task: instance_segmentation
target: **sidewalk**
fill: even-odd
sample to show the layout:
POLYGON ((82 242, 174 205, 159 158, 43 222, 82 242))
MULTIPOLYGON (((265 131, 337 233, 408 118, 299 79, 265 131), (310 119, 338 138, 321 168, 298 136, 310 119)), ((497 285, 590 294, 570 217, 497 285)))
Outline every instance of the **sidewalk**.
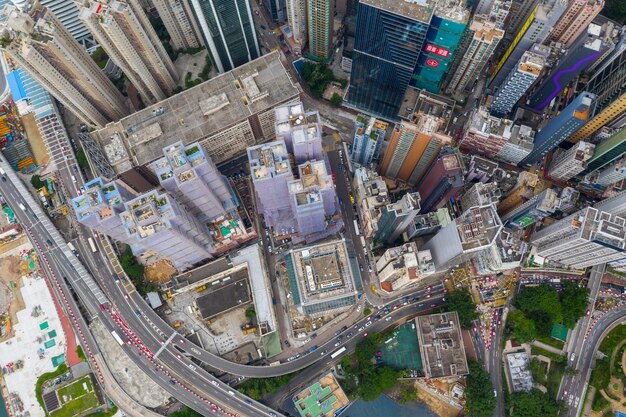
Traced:
POLYGON ((564 351, 553 347, 544 343, 537 341, 533 341, 531 344, 538 347, 550 352, 554 353, 558 355, 564 355, 564 351))

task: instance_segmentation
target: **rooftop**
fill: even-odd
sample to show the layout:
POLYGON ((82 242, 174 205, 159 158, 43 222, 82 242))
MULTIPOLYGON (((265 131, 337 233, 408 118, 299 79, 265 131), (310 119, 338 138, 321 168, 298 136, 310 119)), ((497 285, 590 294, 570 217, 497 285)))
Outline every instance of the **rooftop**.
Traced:
POLYGON ((439 378, 449 376, 466 375, 468 372, 468 366, 457 313, 455 312, 449 312, 447 313, 419 316, 415 319, 420 349, 426 377, 431 378, 439 378))
POLYGON ((291 165, 289 161, 289 157, 286 146, 284 141, 281 140, 251 147, 247 149, 249 163, 253 182, 285 174, 291 174, 291 165))
POLYGON ((361 3, 384 10, 386 10, 409 19, 417 20, 423 22, 430 23, 437 0, 363 0, 361 3))
POLYGON ((461 242, 464 251, 473 250, 482 247, 490 245, 499 234, 503 226, 494 206, 495 205, 491 204, 486 206, 479 206, 466 209, 462 216, 456 219, 457 229, 461 242))
POLYGON ((350 402, 332 373, 328 373, 312 385, 293 396, 294 405, 302 417, 333 417, 350 402))
POLYGON ((435 14, 440 17, 459 23, 467 23, 470 15, 470 11, 467 7, 467 0, 439 0, 438 5, 437 3, 435 14))
POLYGON ((120 216, 122 223, 130 236, 134 235, 140 238, 145 238, 169 227, 169 216, 172 214, 169 195, 163 194, 159 194, 157 190, 144 194, 124 204, 127 211, 122 212, 120 216))
POLYGON ((113 207, 122 204, 122 199, 119 190, 114 182, 107 183, 105 184, 101 178, 96 178, 84 184, 84 193, 81 195, 72 199, 71 202, 78 219, 82 219, 94 215, 98 215, 100 220, 113 215, 113 207))
POLYGON ((232 309, 246 305, 252 301, 249 285, 249 276, 248 267, 235 269, 228 276, 209 281, 210 285, 207 285, 207 289, 201 292, 201 296, 195 300, 195 304, 199 311, 202 319, 209 319, 232 309))
POLYGON ((273 52, 191 88, 124 118, 90 134, 91 138, 99 144, 112 167, 119 174, 128 170, 135 166, 147 164, 162 156, 163 149, 178 141, 188 144, 198 141, 219 133, 243 121, 249 117, 272 108, 299 95, 299 91, 280 60, 280 52, 273 52))

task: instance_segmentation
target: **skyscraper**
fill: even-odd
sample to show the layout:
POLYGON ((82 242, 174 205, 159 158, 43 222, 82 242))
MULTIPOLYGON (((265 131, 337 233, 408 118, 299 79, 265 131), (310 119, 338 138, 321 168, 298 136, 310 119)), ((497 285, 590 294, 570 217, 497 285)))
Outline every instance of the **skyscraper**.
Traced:
POLYGON ((616 161, 626 153, 626 128, 625 128, 618 131, 597 145, 592 158, 588 162, 586 170, 582 172, 583 175, 590 173, 596 170, 601 169, 616 161))
POLYGON ((352 162, 359 165, 366 166, 370 165, 374 159, 378 157, 381 148, 385 138, 385 135, 388 124, 373 117, 359 114, 355 121, 355 128, 350 157, 352 162))
MULTIPOLYGON (((465 34, 460 47, 460 52, 456 54, 455 61, 452 67, 449 77, 451 77, 447 87, 447 92, 455 92, 462 93, 467 87, 481 76, 486 64, 505 34, 501 23, 496 19, 497 13, 491 14, 479 14, 475 15, 465 34)), ((498 11, 506 17, 510 3, 498 1, 497 2, 499 6, 498 11)))
POLYGON ((18 65, 29 73, 39 82, 58 100, 80 119, 94 126, 102 127, 108 122, 119 119, 128 113, 128 108, 122 95, 104 74, 82 46, 78 43, 49 10, 35 0, 28 12, 20 12, 16 7, 6 6, 7 19, 2 29, 4 42, 2 48, 18 65))
POLYGON ((567 48, 571 47, 574 42, 586 29, 591 22, 600 12, 604 5, 604 0, 570 0, 569 5, 550 33, 548 40, 562 43, 567 48))
POLYGON ((524 94, 541 74, 547 63, 547 59, 550 53, 550 48, 536 43, 531 49, 523 54, 519 62, 502 82, 500 87, 494 96, 493 102, 491 108, 491 113, 497 116, 503 116, 509 113, 524 94))
POLYGON ((286 0, 264 0, 264 4, 270 15, 273 21, 282 24, 287 20, 286 5, 286 0))
POLYGON ((436 162, 432 164, 426 174, 418 184, 417 189, 420 195, 425 196, 421 204, 423 212, 433 211, 441 207, 447 203, 448 199, 455 195, 464 186, 464 179, 463 170, 459 156, 456 154, 441 155, 436 162))
POLYGON ((616 162, 602 169, 598 174, 598 176, 594 183, 602 187, 606 187, 619 181, 626 179, 626 158, 622 158, 616 162))
POLYGON ((558 148, 552 158, 549 170, 549 177, 562 180, 563 181, 567 181, 582 172, 587 167, 587 162, 593 155, 595 145, 582 141, 577 143, 568 150, 558 148))
POLYGON ((248 0, 190 0, 193 11, 212 60, 219 72, 228 71, 257 58, 261 55, 254 26, 251 8, 248 0))
POLYGON ((115 0, 105 3, 95 0, 83 0, 80 13, 80 17, 103 49, 122 70, 147 104, 152 104, 167 98, 176 86, 178 75, 175 67, 143 10, 136 0, 115 0))
POLYGON ((439 0, 435 8, 427 34, 425 42, 412 77, 411 86, 435 93, 439 93, 443 78, 448 71, 465 30, 469 19, 470 13, 467 7, 466 0, 439 0))
POLYGON ((536 8, 540 0, 514 0, 516 1, 511 1, 507 25, 506 26, 506 31, 505 35, 506 39, 511 40, 519 34, 523 26, 529 22, 529 17, 534 17, 534 13, 536 13, 536 8))
POLYGON ((556 116, 539 132, 535 135, 534 147, 531 153, 519 163, 520 166, 529 165, 533 165, 546 155, 549 151, 553 149, 588 122, 593 114, 596 96, 587 92, 583 92, 556 116))
POLYGON ((560 200, 557 192, 553 189, 547 188, 540 193, 534 196, 524 203, 502 216, 501 221, 508 227, 515 229, 523 229, 551 215, 559 208, 560 200))
POLYGON ((182 50, 190 48, 197 48, 203 44, 199 28, 194 18, 190 4, 188 0, 151 0, 158 13, 170 37, 170 41, 174 50, 182 50))
POLYGON ((307 21, 307 4, 306 0, 286 0, 286 6, 287 18, 295 41, 301 49, 305 46, 308 38, 307 21))
POLYGON ((328 61, 332 55, 333 39, 334 0, 307 0, 307 17, 308 43, 310 54, 318 60, 323 61, 328 61))
MULTIPOLYGON (((79 17, 79 10, 77 5, 74 1, 58 0, 40 0, 40 3, 51 11, 76 40, 80 42, 91 36, 89 32, 79 17)), ((21 7, 30 0, 13 0, 11 1, 19 7, 21 7)))
POLYGON ((435 4, 435 0, 404 1, 386 0, 362 0, 357 7, 357 17, 350 83, 346 97, 346 105, 387 120, 399 120, 398 114, 402 106, 405 93, 410 81, 425 40, 435 4))
POLYGON ((389 204, 382 209, 382 213, 378 223, 378 230, 374 237, 376 241, 390 244, 394 243, 413 221, 415 217, 420 211, 420 195, 417 193, 406 193, 400 200, 395 203, 389 204))
POLYGON ((275 108, 276 121, 275 128, 277 141, 284 140, 288 153, 293 153, 296 164, 300 164, 310 160, 321 160, 324 158, 322 144, 322 127, 318 111, 305 111, 301 102, 296 102, 275 108))

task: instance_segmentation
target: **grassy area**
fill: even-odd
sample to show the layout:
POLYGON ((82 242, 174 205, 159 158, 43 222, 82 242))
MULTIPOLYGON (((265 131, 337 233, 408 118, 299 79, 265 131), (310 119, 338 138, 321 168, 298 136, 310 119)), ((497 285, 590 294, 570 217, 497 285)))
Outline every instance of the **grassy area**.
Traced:
POLYGON ((77 355, 81 361, 86 361, 86 356, 85 358, 84 352, 81 345, 77 343, 76 350, 77 355))
POLYGON ((592 405, 592 410, 595 411, 600 411, 604 410, 607 406, 609 406, 610 402, 606 399, 605 399, 598 391, 594 397, 594 399, 592 405))
POLYGON ((118 410, 117 406, 114 405, 108 412, 104 412, 104 411, 91 414, 89 414, 89 417, 110 417, 114 416, 117 412, 118 410))
POLYGON ((611 332, 609 332, 600 345, 599 350, 609 356, 618 344, 626 338, 626 325, 622 324, 613 329, 611 332))
POLYGON ((595 366, 592 371, 590 379, 589 384, 595 387, 599 390, 607 387, 610 381, 610 359, 611 358, 607 357, 602 359, 597 360, 595 366))
POLYGON ((534 355, 542 355, 550 359, 555 362, 561 362, 566 360, 566 359, 563 355, 559 355, 541 348, 533 345, 531 345, 531 354, 534 355))
POLYGON ((69 370, 66 364, 60 364, 54 371, 41 375, 37 380, 35 389, 36 395, 37 400, 43 410, 46 410, 43 399, 43 395, 42 393, 43 389, 42 387, 45 382, 63 374, 69 370))
POLYGON ((545 381, 545 385, 549 394, 555 396, 557 395, 559 386, 564 373, 567 366, 566 357, 546 350, 535 346, 531 346, 531 355, 542 355, 550 359, 552 363, 551 364, 550 370, 545 381))
POLYGON ((539 336, 541 337, 537 337, 537 341, 541 342, 552 347, 559 349, 563 349, 565 343, 561 341, 548 336, 539 336))
POLYGON ((93 384, 89 375, 88 375, 70 384, 59 389, 57 394, 61 403, 61 408, 51 413, 51 417, 70 417, 78 415, 99 405, 99 402, 94 390, 93 384))

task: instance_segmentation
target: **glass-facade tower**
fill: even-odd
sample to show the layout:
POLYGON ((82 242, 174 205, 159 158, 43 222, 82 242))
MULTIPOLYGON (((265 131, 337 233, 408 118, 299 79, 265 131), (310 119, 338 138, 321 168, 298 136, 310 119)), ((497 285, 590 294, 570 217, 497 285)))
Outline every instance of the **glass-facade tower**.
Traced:
POLYGON ((248 0, 191 0, 191 4, 206 44, 210 53, 212 60, 219 72, 228 71, 257 58, 261 55, 254 27, 251 8, 248 0))
POLYGON ((350 84, 346 97, 347 106, 356 108, 369 114, 388 120, 398 120, 398 113, 401 107, 405 93, 410 81, 423 45, 433 12, 431 1, 409 2, 390 0, 362 0, 358 5, 357 18, 350 84))

